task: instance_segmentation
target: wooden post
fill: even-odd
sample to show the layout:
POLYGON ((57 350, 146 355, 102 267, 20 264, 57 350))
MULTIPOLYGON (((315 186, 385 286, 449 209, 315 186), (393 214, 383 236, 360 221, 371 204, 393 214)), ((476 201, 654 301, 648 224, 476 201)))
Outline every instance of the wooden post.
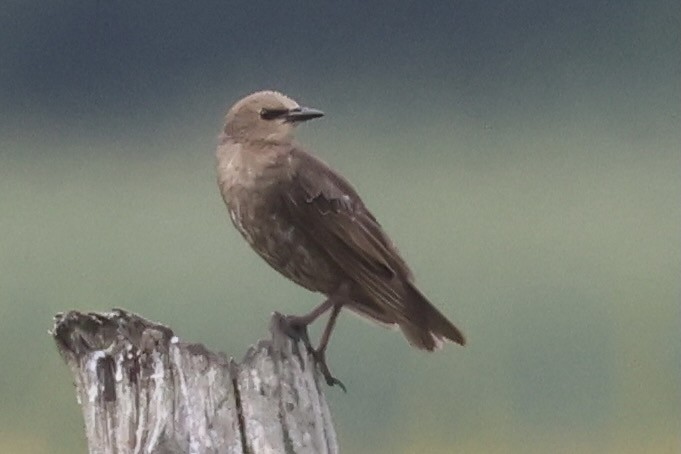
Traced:
POLYGON ((78 401, 82 408, 90 454, 137 453, 291 453, 338 453, 336 436, 323 390, 326 385, 302 343, 293 341, 281 331, 282 316, 275 313, 270 321, 271 340, 262 340, 248 350, 242 362, 238 363, 222 354, 209 351, 202 345, 186 343, 178 339, 170 328, 149 321, 126 311, 116 309, 109 313, 82 313, 74 311, 56 315, 52 333, 61 354, 73 373, 78 401))

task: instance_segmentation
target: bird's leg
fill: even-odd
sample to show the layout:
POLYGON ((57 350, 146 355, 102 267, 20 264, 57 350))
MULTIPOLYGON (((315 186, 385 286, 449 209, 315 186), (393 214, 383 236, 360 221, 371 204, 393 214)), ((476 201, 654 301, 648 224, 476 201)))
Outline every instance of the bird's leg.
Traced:
POLYGON ((341 381, 332 376, 328 367, 325 354, 328 344, 338 316, 343 305, 350 301, 349 294, 349 283, 344 283, 338 287, 336 292, 332 294, 321 304, 307 314, 300 316, 289 316, 285 317, 285 332, 294 339, 302 341, 314 359, 329 386, 337 385, 345 391, 347 390, 341 381), (314 349, 311 344, 306 329, 309 324, 313 322, 329 309, 332 309, 331 313, 319 342, 318 348, 314 349))
POLYGON ((333 306, 334 302, 333 298, 328 298, 328 299, 313 309, 313 310, 306 314, 298 316, 294 315, 290 315, 286 317, 287 322, 291 325, 298 327, 304 327, 312 323, 324 313, 328 310, 333 306))
POLYGON ((333 305, 333 308, 324 330, 317 349, 315 350, 319 353, 324 353, 327 347, 338 316, 343 305, 342 302, 333 305))
POLYGON ((342 299, 341 301, 337 301, 336 300, 324 330, 317 349, 311 351, 312 354, 316 362, 319 366, 321 372, 329 386, 337 385, 345 392, 347 392, 346 388, 343 383, 332 375, 326 362, 326 358, 325 354, 331 334, 334 328, 338 316, 343 305, 342 299))

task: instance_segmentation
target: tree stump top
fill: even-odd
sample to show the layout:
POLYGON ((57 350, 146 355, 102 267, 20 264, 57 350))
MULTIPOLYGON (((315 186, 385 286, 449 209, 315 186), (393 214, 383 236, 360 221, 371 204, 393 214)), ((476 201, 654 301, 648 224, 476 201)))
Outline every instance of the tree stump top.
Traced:
POLYGON ((338 453, 338 448, 329 408, 323 393, 325 383, 318 373, 313 360, 302 344, 291 340, 281 329, 282 315, 274 313, 270 325, 271 338, 251 346, 242 361, 237 362, 223 354, 210 351, 202 345, 187 343, 179 339, 170 328, 121 309, 115 309, 107 313, 83 313, 74 311, 56 315, 52 334, 60 353, 73 373, 79 403, 82 407, 89 450, 94 453, 338 453))

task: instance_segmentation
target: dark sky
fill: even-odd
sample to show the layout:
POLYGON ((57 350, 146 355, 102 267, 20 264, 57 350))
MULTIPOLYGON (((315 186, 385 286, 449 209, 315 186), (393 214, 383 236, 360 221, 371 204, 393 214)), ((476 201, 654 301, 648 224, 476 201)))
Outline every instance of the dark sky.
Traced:
POLYGON ((680 12, 679 1, 527 1, 378 2, 184 1, 132 1, 110 0, 56 1, 5 0, 0 16, 0 114, 6 118, 5 125, 40 118, 56 119, 63 128, 101 126, 101 121, 148 118, 179 109, 192 97, 220 92, 219 106, 243 94, 266 86, 319 99, 323 93, 332 93, 339 104, 370 95, 389 110, 405 104, 478 105, 501 109, 525 108, 526 98, 539 99, 538 109, 563 101, 565 93, 590 96, 616 88, 620 99, 672 104, 679 99, 681 41, 679 37, 680 12))

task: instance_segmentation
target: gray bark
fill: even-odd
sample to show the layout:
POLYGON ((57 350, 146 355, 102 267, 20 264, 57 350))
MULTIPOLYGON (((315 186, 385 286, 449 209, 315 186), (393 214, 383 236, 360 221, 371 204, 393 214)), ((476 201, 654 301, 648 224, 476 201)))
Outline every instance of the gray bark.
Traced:
POLYGON ((82 408, 90 453, 338 453, 336 436, 323 390, 326 385, 302 343, 293 341, 280 330, 282 316, 274 313, 270 328, 272 340, 262 340, 250 348, 240 364, 222 354, 210 352, 203 345, 186 343, 178 339, 170 328, 151 322, 131 313, 116 309, 109 313, 80 313, 74 311, 56 316, 52 333, 61 354, 73 373, 78 401, 82 408))

